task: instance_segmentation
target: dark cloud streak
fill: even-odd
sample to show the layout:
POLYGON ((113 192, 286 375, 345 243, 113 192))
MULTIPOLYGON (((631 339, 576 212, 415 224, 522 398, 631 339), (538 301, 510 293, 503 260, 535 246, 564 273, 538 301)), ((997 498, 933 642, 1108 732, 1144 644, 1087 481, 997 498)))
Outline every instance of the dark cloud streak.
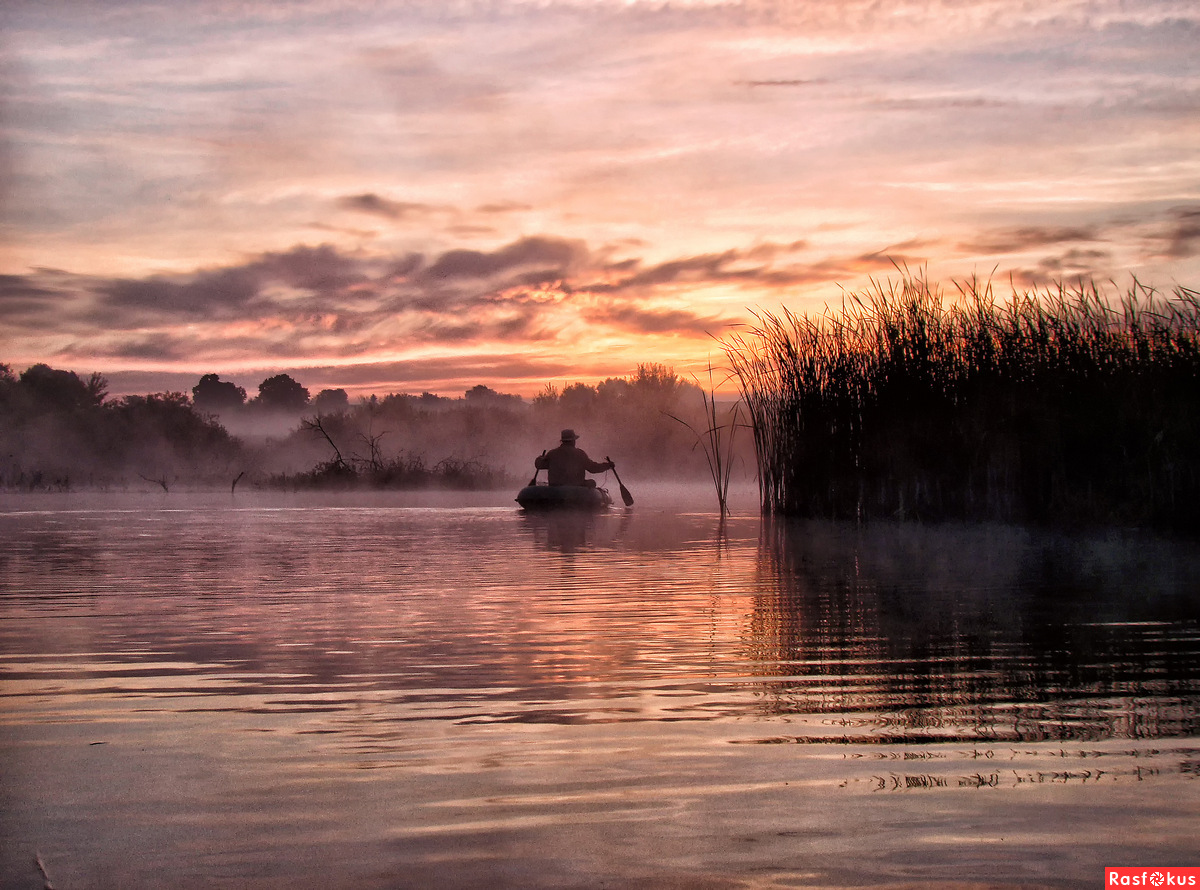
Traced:
POLYGON ((208 318, 260 318, 280 308, 265 292, 272 285, 285 285, 340 304, 354 301, 349 286, 368 281, 359 261, 343 256, 329 245, 315 247, 299 246, 285 253, 268 253, 244 265, 200 271, 189 276, 155 276, 143 279, 115 279, 97 287, 101 300, 93 318, 107 321, 118 327, 145 323, 148 317, 162 320, 208 318))
POLYGON ((1073 226, 1049 227, 1032 226, 997 230, 979 235, 976 240, 959 244, 959 249, 969 253, 990 254, 1005 254, 1038 249, 1048 246, 1071 242, 1090 242, 1104 240, 1095 227, 1073 226))
POLYGON ((440 256, 427 268, 421 272, 421 279, 428 281, 441 281, 466 278, 487 279, 517 269, 526 270, 519 281, 528 284, 549 280, 566 275, 574 265, 587 259, 587 252, 582 243, 549 237, 527 237, 492 252, 459 249, 448 251, 440 256))
POLYGON ((590 322, 616 327, 638 334, 659 334, 716 335, 722 330, 739 323, 743 319, 723 318, 716 316, 705 316, 685 310, 652 310, 642 309, 630 304, 611 306, 598 311, 586 313, 585 317, 590 322))
POLYGON ((421 343, 454 346, 485 340, 544 342, 558 338, 563 317, 571 316, 633 334, 699 336, 737 321, 660 303, 668 292, 676 302, 682 289, 731 284, 776 289, 809 282, 825 281, 865 264, 882 264, 884 259, 795 263, 795 254, 804 243, 768 244, 647 264, 637 257, 613 258, 609 249, 594 253, 581 241, 545 235, 521 238, 490 251, 453 249, 428 258, 420 254, 367 258, 322 245, 265 253, 237 265, 199 270, 189 275, 97 280, 60 273, 0 278, 0 300, 46 317, 76 289, 72 351, 116 358, 184 362, 189 354, 231 356, 238 352, 299 359, 308 353, 345 356, 421 343), (175 339, 174 328, 188 326, 187 338, 175 339))
POLYGON ((339 200, 338 205, 343 208, 382 217, 391 220, 397 220, 427 213, 434 209, 429 205, 421 203, 400 202, 384 198, 374 193, 365 193, 344 197, 339 200))
MULTIPOLYGON (((714 337, 746 319, 690 302, 710 288, 745 290, 750 304, 770 299, 786 302, 803 296, 802 288, 918 267, 928 261, 915 254, 926 242, 911 241, 880 252, 810 258, 807 242, 772 243, 650 262, 636 254, 636 245, 590 249, 585 242, 551 235, 523 237, 489 250, 454 248, 430 256, 416 252, 373 257, 320 244, 264 253, 226 267, 200 269, 189 275, 104 280, 52 270, 0 277, 0 305, 6 309, 2 330, 50 332, 70 342, 60 354, 120 361, 227 366, 257 357, 278 364, 302 364, 308 359, 349 361, 419 346, 466 353, 484 343, 553 344, 583 324, 632 337, 714 337)), ((1047 250, 1016 275, 1042 279, 1052 274, 1087 274, 1110 260, 1108 253, 1091 245, 1105 239, 1099 227, 1063 226, 1002 229, 984 233, 962 248, 984 253, 1047 250)), ((1191 256, 1200 248, 1200 209, 1183 206, 1161 220, 1155 234, 1162 251, 1191 256)))
POLYGON ((1166 257, 1173 259, 1189 258, 1200 254, 1200 207, 1179 207, 1172 212, 1173 218, 1165 234, 1166 245, 1163 252, 1166 257))

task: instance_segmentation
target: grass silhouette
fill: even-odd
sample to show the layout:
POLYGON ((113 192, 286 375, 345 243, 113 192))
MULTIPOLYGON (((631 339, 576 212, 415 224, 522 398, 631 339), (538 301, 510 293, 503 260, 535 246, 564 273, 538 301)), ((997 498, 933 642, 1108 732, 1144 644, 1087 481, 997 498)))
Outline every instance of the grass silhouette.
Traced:
POLYGON ((1200 292, 1179 286, 1167 297, 1137 282, 1113 300, 1095 283, 1023 292, 999 301, 990 284, 974 279, 955 284, 951 296, 922 276, 906 272, 898 282, 877 282, 818 316, 758 313, 755 325, 723 341, 746 406, 755 441, 762 508, 770 514, 845 519, 900 518, 1144 524, 1194 530, 1200 527, 1200 292))

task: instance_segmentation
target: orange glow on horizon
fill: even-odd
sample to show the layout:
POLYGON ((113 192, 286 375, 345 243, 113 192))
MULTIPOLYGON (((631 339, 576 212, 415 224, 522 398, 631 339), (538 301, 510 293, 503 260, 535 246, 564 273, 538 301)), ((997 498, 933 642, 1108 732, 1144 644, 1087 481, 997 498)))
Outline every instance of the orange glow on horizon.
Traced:
POLYGON ((596 382, 659 361, 688 378, 722 362, 720 341, 760 312, 816 313, 908 268, 945 283, 980 275, 1006 290, 1081 280, 1195 285, 1200 279, 1200 125, 1187 91, 1199 71, 1191 39, 1200 15, 1171 0, 1096 0, 1084 15, 1072 0, 1020 5, 893 0, 835 13, 820 4, 681 4, 665 16, 650 3, 509 3, 502 16, 469 3, 444 16, 421 5, 379 3, 330 18, 320 2, 270 10, 253 0, 193 28, 166 9, 114 1, 87 27, 63 10, 30 3, 12 10, 8 51, 22 101, 0 120, 7 177, 0 219, 0 359, 19 370, 39 361, 85 373, 97 370, 144 392, 177 387, 207 372, 243 378, 285 370, 312 388, 460 393, 477 384, 530 396, 554 381, 596 382))

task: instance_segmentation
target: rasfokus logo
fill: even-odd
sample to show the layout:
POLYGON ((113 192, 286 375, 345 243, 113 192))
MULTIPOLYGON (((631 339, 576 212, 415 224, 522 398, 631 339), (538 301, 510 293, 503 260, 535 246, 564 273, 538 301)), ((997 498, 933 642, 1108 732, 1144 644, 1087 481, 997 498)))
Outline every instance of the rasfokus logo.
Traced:
POLYGON ((1105 887, 1133 887, 1156 888, 1187 887, 1200 887, 1200 867, 1107 867, 1105 874, 1105 887))

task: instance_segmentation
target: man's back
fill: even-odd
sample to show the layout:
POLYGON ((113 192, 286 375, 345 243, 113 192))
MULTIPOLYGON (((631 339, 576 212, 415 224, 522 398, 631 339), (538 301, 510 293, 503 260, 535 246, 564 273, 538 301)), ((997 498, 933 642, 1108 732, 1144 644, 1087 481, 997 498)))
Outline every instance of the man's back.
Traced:
POLYGON ((586 472, 599 473, 608 469, 608 464, 592 461, 587 454, 572 443, 565 442, 535 460, 535 466, 539 469, 546 469, 549 485, 586 485, 586 472))

